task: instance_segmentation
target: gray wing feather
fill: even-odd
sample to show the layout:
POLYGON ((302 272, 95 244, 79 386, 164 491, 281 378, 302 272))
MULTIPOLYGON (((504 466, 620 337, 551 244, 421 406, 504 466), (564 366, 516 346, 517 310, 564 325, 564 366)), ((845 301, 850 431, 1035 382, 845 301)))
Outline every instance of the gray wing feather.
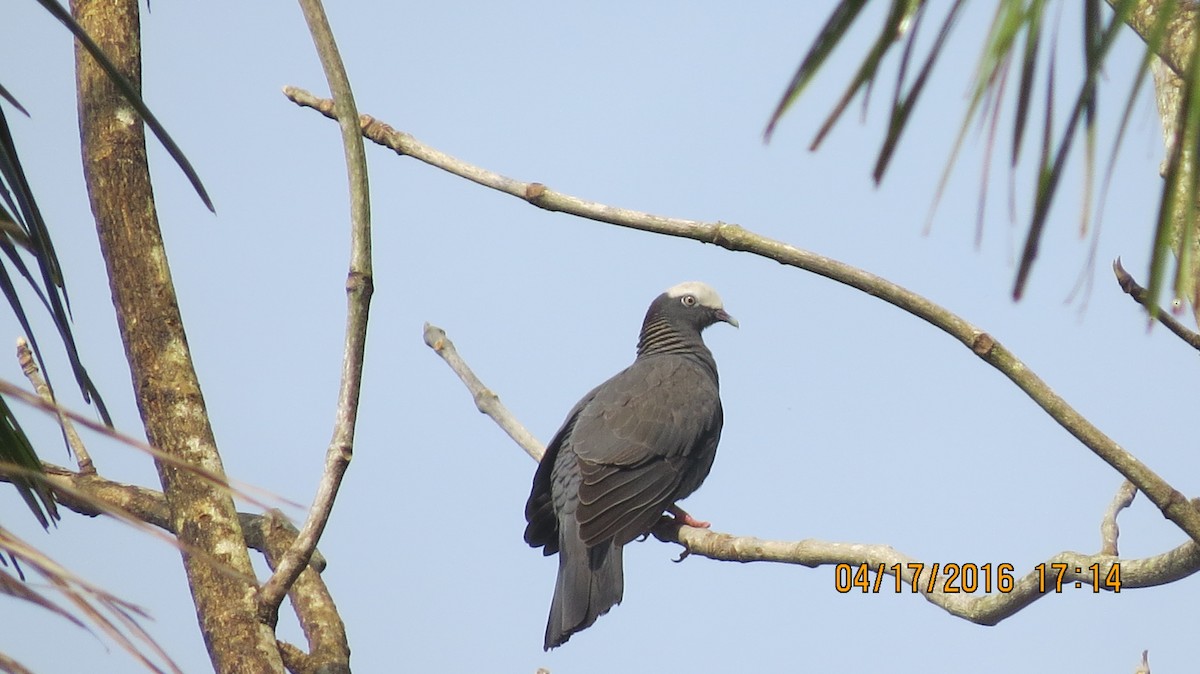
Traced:
POLYGON ((527 524, 524 534, 525 541, 532 547, 544 547, 543 554, 549 556, 559 551, 559 527, 554 508, 552 491, 553 473, 557 457, 562 446, 570 436, 580 411, 591 401, 599 387, 584 396, 569 412, 566 420, 547 446, 536 470, 530 495, 526 503, 525 512, 527 524))
POLYGON ((579 409, 566 444, 577 457, 581 479, 578 490, 578 517, 582 539, 590 546, 611 539, 621 545, 646 532, 669 505, 693 491, 711 466, 722 417, 716 380, 699 361, 685 356, 665 355, 641 359, 593 391, 592 398, 579 409))

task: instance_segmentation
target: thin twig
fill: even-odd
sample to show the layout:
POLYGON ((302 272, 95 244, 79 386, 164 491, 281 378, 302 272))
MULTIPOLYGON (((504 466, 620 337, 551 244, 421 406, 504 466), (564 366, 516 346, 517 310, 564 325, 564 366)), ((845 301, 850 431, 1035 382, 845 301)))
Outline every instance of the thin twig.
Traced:
MULTIPOLYGON (((42 375, 27 341, 23 338, 17 338, 17 357, 23 372, 37 394, 47 403, 54 404, 53 395, 45 379, 42 375)), ((80 474, 96 474, 96 468, 70 418, 60 411, 57 415, 69 448, 75 454, 80 474)))
POLYGON ((11 397, 45 413, 57 417, 64 416, 85 427, 102 435, 150 455, 157 461, 195 474, 210 484, 230 491, 239 498, 265 509, 271 507, 262 499, 268 499, 296 507, 301 507, 294 502, 261 488, 232 478, 222 477, 211 471, 162 451, 157 448, 53 402, 49 402, 26 391, 6 380, 0 379, 0 394, 11 397))
MULTIPOLYGON (((360 119, 362 134, 372 141, 476 183, 522 199, 537 207, 624 227, 715 244, 732 251, 746 252, 829 278, 887 302, 946 332, 1012 381, 1077 440, 1137 486, 1139 490, 1192 539, 1200 543, 1200 514, 1180 492, 1105 434, 1057 394, 1027 366, 989 334, 928 299, 880 277, 847 264, 774 240, 733 224, 677 219, 610 206, 552 191, 542 184, 521 182, 453 158, 365 114, 360 119)), ((284 93, 293 101, 335 119, 332 102, 295 87, 286 87, 284 93)))
MULTIPOLYGON (((183 540, 178 534, 165 497, 162 493, 148 488, 111 481, 94 474, 84 475, 53 464, 43 463, 43 473, 39 475, 52 490, 58 503, 82 515, 90 516, 107 515, 188 555, 207 562, 214 572, 239 583, 257 583, 253 575, 239 572, 219 557, 183 540)), ((18 477, 28 477, 32 471, 10 465, 0 465, 0 481, 9 481, 18 477)), ((238 512, 239 524, 253 523, 256 516, 238 512)), ((242 533, 247 548, 254 548, 250 534, 242 533)))
MULTIPOLYGON (((1053 564, 1065 564, 1068 571, 1061 576, 1062 585, 1070 587, 1077 581, 1090 589, 1097 578, 1090 567, 1097 565, 1098 579, 1105 579, 1114 565, 1118 565, 1122 589, 1168 584, 1200 570, 1200 546, 1190 540, 1163 554, 1144 559, 1122 560, 1107 554, 1086 555, 1065 551, 1047 560, 1042 575, 1035 570, 1017 578, 1014 569, 995 566, 978 576, 976 592, 992 590, 987 594, 966 593, 960 583, 946 592, 947 574, 936 570, 936 565, 922 563, 886 545, 842 543, 809 539, 795 542, 775 541, 727 534, 682 525, 676 518, 662 517, 651 533, 662 542, 681 544, 685 549, 684 556, 696 555, 720 561, 785 563, 811 567, 849 565, 852 574, 863 566, 877 577, 869 584, 877 591, 914 592, 953 615, 981 625, 994 625, 1046 595, 1056 593, 1057 571, 1049 572, 1053 564), (894 579, 883 584, 881 576, 890 576, 894 579)), ((439 327, 426 325, 426 340, 476 396, 478 391, 487 391, 492 404, 479 408, 505 430, 532 458, 539 459, 545 448, 532 435, 508 430, 522 427, 507 408, 474 375, 439 327)), ((1100 583, 1098 589, 1111 591, 1113 586, 1100 583)))
POLYGON ((1115 556, 1119 555, 1118 541, 1119 537, 1119 529, 1117 518, 1120 512, 1131 505, 1137 493, 1136 487, 1126 479, 1118 490, 1101 523, 1101 533, 1102 541, 1100 554, 1115 556))
MULTIPOLYGON (((1131 297, 1134 301, 1148 309, 1153 309, 1150 302, 1148 290, 1138 284, 1122 265, 1120 258, 1113 261, 1113 270, 1121 289, 1131 297)), ((1159 310, 1152 313, 1168 329, 1193 348, 1200 351, 1200 334, 1189 329, 1183 325, 1166 311, 1159 310)))
POLYGON ((423 334, 425 343, 444 359, 451 368, 460 378, 471 394, 478 410, 492 418, 506 433, 536 461, 541 460, 543 444, 503 406, 496 394, 482 383, 458 353, 453 343, 441 328, 425 323, 423 334))
MULTIPOLYGON (((108 515, 190 555, 202 556, 210 560, 220 573, 235 573, 218 558, 179 540, 171 520, 169 507, 162 492, 149 488, 108 480, 97 473, 85 474, 52 464, 43 462, 43 474, 39 475, 16 466, 0 464, 0 482, 7 482, 17 477, 43 480, 50 486, 58 503, 79 514, 91 517, 108 515)), ((263 515, 239 512, 238 517, 247 547, 264 553, 263 515)), ((322 572, 327 562, 320 551, 315 550, 309 565, 322 572)), ((276 527, 291 528, 291 541, 297 532, 290 523, 279 523, 276 527)), ((275 514, 274 519, 278 520, 283 516, 275 514)))
POLYGON ((352 457, 355 428, 360 395, 370 301, 373 291, 373 273, 371 257, 370 202, 365 153, 358 123, 358 115, 349 81, 332 32, 320 0, 299 0, 336 103, 332 106, 340 122, 350 190, 351 256, 346 287, 348 305, 342 371, 332 439, 327 450, 323 474, 307 518, 296 539, 259 592, 260 610, 263 617, 273 620, 284 597, 306 566, 322 534, 332 510, 342 479, 352 457))

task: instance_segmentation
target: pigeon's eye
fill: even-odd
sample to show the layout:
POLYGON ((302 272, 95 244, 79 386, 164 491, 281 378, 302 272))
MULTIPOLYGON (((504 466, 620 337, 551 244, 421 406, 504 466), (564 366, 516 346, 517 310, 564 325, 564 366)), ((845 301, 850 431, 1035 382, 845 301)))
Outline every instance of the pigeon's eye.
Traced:
POLYGON ((690 307, 695 305, 697 300, 694 296, 690 295, 684 295, 681 300, 684 306, 690 307))

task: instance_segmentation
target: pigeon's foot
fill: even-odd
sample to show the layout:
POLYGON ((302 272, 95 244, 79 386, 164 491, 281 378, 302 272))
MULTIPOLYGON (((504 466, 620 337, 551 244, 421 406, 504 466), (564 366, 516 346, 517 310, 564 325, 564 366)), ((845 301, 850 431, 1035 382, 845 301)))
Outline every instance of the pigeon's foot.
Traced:
POLYGON ((668 510, 677 521, 684 525, 705 529, 710 528, 711 523, 706 521, 701 521, 696 519, 677 505, 672 505, 668 510))

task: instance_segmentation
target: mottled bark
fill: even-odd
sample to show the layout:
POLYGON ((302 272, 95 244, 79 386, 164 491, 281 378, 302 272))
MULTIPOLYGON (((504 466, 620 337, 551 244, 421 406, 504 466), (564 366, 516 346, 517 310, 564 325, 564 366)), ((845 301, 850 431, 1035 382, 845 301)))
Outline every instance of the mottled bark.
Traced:
MULTIPOLYGON (((86 180, 140 414, 150 443, 167 453, 223 476, 223 470, 191 359, 155 212, 142 122, 94 60, 77 45, 76 52, 80 126, 86 180)), ((185 547, 205 554, 182 554, 204 641, 217 673, 279 672, 283 669, 272 630, 257 620, 256 583, 231 495, 193 473, 159 462, 157 468, 170 511, 172 527, 185 547)), ((140 42, 139 13, 136 0, 73 0, 71 9, 79 22, 135 86, 140 86, 140 42)))
MULTIPOLYGON (((1200 15, 1200 6, 1190 0, 1172 3, 1161 0, 1141 0, 1135 3, 1128 19, 1128 25, 1145 40, 1149 38, 1163 11, 1171 10, 1172 14, 1167 18, 1161 43, 1156 50, 1158 57, 1152 63, 1157 105, 1162 122, 1165 156, 1170 157, 1176 146, 1179 133, 1178 119, 1183 81, 1196 41, 1197 20, 1200 15)), ((1184 277, 1181 287, 1192 289, 1182 298, 1191 303, 1194 317, 1200 326, 1200 288, 1196 285, 1200 276, 1200 227, 1188 243, 1187 255, 1182 241, 1185 219, 1191 211, 1183 199, 1176 199, 1172 220, 1171 244, 1177 260, 1185 260, 1187 268, 1180 270, 1184 277)), ((1180 183, 1184 198, 1200 199, 1200 191, 1196 187, 1195 152, 1193 148, 1184 148, 1180 164, 1180 183)))
MULTIPOLYGON (((1171 217, 1172 229, 1170 241, 1177 260, 1190 262, 1187 269, 1180 270, 1184 277, 1180 287, 1192 289, 1188 296, 1177 299, 1187 300, 1191 305, 1195 319, 1200 325, 1200 298, 1197 294, 1196 278, 1200 278, 1200 238, 1194 235, 1187 244, 1191 249, 1189 255, 1183 256, 1185 223, 1193 209, 1189 209, 1186 200, 1189 196, 1194 202, 1200 195, 1196 188, 1195 148, 1184 147, 1180 157, 1179 172, 1180 198, 1175 199, 1171 217)), ((1179 115, 1183 80, 1163 59, 1155 59, 1151 65, 1158 109, 1163 128, 1164 156, 1171 157, 1179 138, 1179 115)))
MULTIPOLYGON (((1184 74, 1196 39, 1194 28, 1200 9, 1195 1, 1189 0, 1169 3, 1164 0, 1141 0, 1135 3, 1128 19, 1128 25, 1144 39, 1150 35, 1163 9, 1173 9, 1173 14, 1168 20, 1162 45, 1157 51, 1164 64, 1177 74, 1184 74)), ((1108 0, 1109 5, 1114 5, 1116 0, 1108 0)))
MULTIPOLYGON (((285 642, 280 642, 280 649, 289 670, 298 674, 309 672, 321 674, 349 674, 350 649, 344 623, 329 591, 317 569, 310 564, 305 566, 289 588, 288 595, 306 639, 308 648, 307 653, 285 642)), ((261 549, 271 569, 276 569, 280 560, 286 555, 297 539, 297 530, 288 523, 284 515, 277 511, 269 511, 259 519, 263 536, 261 549)))

